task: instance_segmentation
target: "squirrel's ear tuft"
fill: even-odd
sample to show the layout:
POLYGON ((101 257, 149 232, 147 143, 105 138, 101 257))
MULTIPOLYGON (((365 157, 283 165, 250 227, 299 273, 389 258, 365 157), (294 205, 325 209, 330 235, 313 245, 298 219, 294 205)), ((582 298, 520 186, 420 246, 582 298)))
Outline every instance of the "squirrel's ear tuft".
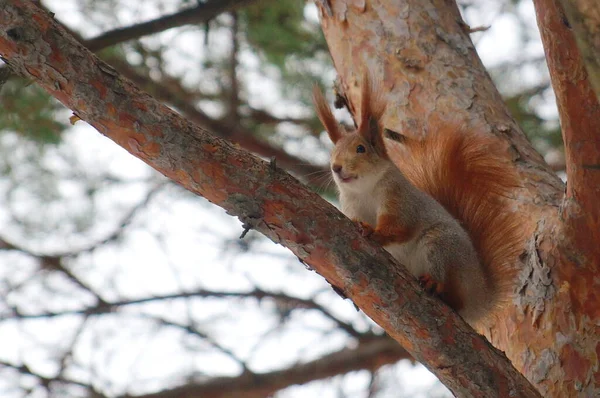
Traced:
POLYGON ((383 137, 383 133, 380 126, 378 121, 374 117, 370 117, 366 124, 366 128, 363 127, 359 132, 370 144, 378 155, 384 158, 388 158, 383 137))
POLYGON ((380 85, 377 80, 374 86, 369 75, 366 70, 363 74, 363 78, 361 90, 361 94, 360 115, 358 125, 358 133, 369 142, 376 152, 382 157, 387 158, 387 155, 383 138, 383 133, 380 122, 385 107, 380 95, 380 85))
POLYGON ((342 137, 342 131, 339 124, 336 120, 322 92, 316 83, 313 87, 313 101, 316 109, 317 115, 320 120, 325 128, 330 138, 334 144, 342 137))

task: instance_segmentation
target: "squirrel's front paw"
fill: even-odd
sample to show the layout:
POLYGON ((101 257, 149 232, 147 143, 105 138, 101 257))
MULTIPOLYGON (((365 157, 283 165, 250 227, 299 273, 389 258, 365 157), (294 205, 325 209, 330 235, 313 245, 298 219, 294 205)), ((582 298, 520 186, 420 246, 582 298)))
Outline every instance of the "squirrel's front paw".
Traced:
POLYGON ((358 226, 362 236, 367 237, 371 236, 373 234, 374 230, 370 225, 361 221, 357 221, 358 226))
POLYGON ((445 290, 444 288, 444 284, 435 280, 430 274, 425 274, 419 277, 419 282, 428 293, 435 294, 439 296, 443 294, 445 290))

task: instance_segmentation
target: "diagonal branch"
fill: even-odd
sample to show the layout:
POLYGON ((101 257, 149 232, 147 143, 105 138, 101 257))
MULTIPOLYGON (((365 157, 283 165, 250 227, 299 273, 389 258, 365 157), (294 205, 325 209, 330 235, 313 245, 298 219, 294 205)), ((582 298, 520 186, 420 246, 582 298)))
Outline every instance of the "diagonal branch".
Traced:
POLYGON ((86 46, 92 51, 96 52, 107 47, 144 36, 164 31, 172 28, 190 24, 196 24, 206 22, 225 12, 234 10, 241 7, 248 5, 257 0, 209 0, 211 1, 201 2, 195 7, 183 10, 176 13, 145 22, 106 32, 92 39, 86 40, 86 46))
POLYGON ((156 98, 173 106, 190 120, 199 125, 209 129, 215 134, 241 146, 245 149, 258 155, 267 158, 275 157, 280 166, 296 174, 304 181, 313 186, 322 185, 324 175, 329 175, 329 168, 312 164, 266 142, 257 138, 253 133, 239 124, 228 120, 219 120, 211 118, 186 99, 194 96, 180 82, 173 79, 167 84, 150 80, 147 76, 142 75, 124 61, 112 57, 109 62, 122 74, 139 86, 149 91, 156 98))
MULTIPOLYGON (((118 71, 158 99, 173 106, 183 114, 196 123, 211 130, 214 134, 240 145, 247 150, 266 158, 276 157, 279 164, 287 170, 291 171, 313 187, 322 187, 329 173, 329 168, 312 164, 264 141, 259 139, 250 131, 231 119, 218 120, 208 116, 193 104, 193 100, 197 96, 182 85, 179 79, 168 79, 164 77, 161 82, 155 81, 137 71, 127 63, 113 56, 109 61, 118 71)), ((257 118, 259 123, 287 122, 308 124, 306 120, 290 118, 278 119, 261 110, 252 110, 251 118, 257 118)), ((92 51, 98 51, 103 48, 96 48, 95 41, 99 38, 86 40, 74 31, 63 25, 61 26, 92 51)), ((237 3, 240 7, 255 0, 229 0, 223 3, 237 3)), ((0 67, 0 73, 9 69, 0 67)), ((236 9, 232 5, 230 9, 236 9)), ((40 7, 46 11, 45 7, 40 7)), ((215 5, 215 9, 219 6, 215 5)))
POLYGON ((237 377, 224 377, 212 379, 203 383, 191 383, 185 386, 146 395, 128 396, 128 398, 193 398, 197 397, 210 398, 242 397, 247 398, 262 398, 267 397, 280 390, 295 384, 302 384, 312 381, 331 377, 353 371, 362 370, 374 371, 385 365, 394 363, 402 359, 410 358, 406 351, 399 346, 392 340, 386 337, 379 337, 363 341, 355 348, 350 349, 346 348, 309 362, 293 366, 286 369, 260 374, 243 374, 237 377))
POLYGON ((332 206, 275 165, 263 161, 196 126, 140 90, 95 56, 68 34, 44 12, 29 2, 17 0, 0 0, 0 53, 16 71, 32 79, 103 134, 145 162, 192 192, 203 196, 276 242, 281 243, 350 298, 416 359, 425 365, 457 395, 468 397, 539 397, 538 393, 501 353, 475 332, 452 310, 424 292, 413 277, 381 248, 363 238, 355 225, 332 206))

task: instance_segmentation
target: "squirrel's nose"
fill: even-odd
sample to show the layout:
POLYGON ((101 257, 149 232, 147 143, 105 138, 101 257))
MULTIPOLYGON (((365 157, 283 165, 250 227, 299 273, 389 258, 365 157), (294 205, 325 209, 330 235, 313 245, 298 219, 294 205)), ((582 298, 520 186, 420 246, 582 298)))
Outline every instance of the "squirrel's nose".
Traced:
POLYGON ((331 168, 332 168, 333 172, 334 172, 338 174, 341 172, 342 168, 342 166, 337 164, 333 164, 331 168))

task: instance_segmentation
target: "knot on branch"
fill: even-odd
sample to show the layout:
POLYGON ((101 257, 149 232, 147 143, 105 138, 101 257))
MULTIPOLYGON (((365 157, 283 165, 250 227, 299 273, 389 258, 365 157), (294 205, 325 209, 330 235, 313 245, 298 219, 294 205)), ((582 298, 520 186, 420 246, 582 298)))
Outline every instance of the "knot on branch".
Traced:
POLYGON ((35 40, 37 35, 35 30, 25 26, 16 26, 6 30, 7 37, 16 42, 31 41, 35 40))

